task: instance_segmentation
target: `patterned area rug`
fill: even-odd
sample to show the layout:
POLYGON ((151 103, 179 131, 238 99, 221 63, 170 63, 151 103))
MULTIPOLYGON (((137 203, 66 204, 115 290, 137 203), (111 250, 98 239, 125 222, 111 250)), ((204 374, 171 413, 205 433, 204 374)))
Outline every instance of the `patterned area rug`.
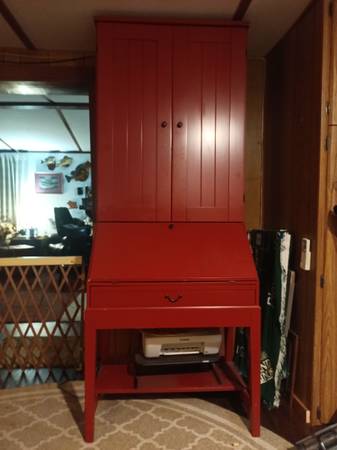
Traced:
POLYGON ((64 384, 60 387, 53 384, 5 390, 0 391, 0 450, 75 450, 84 449, 107 450, 174 450, 267 449, 271 450, 292 448, 291 444, 266 429, 262 429, 261 438, 254 439, 250 436, 245 419, 225 409, 204 400, 194 398, 136 399, 103 399, 99 401, 96 416, 95 442, 87 445, 83 440, 83 384, 78 382, 64 384))

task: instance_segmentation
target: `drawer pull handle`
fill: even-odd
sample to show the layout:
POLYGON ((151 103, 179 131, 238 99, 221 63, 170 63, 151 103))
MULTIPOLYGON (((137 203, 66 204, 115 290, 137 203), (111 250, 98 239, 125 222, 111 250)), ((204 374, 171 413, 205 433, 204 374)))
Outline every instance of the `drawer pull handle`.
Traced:
POLYGON ((172 297, 168 295, 164 295, 166 296, 164 298, 170 302, 173 303, 175 303, 181 299, 182 297, 183 296, 179 295, 176 297, 172 297))

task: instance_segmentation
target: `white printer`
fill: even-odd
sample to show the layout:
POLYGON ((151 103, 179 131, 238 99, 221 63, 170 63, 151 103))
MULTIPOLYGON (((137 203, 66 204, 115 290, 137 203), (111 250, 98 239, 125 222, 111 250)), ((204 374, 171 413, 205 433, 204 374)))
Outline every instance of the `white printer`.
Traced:
POLYGON ((185 355, 201 354, 202 355, 212 355, 219 354, 222 337, 220 329, 216 328, 214 329, 185 329, 169 330, 165 329, 151 330, 143 330, 142 335, 143 353, 146 358, 156 358, 162 356, 185 355))

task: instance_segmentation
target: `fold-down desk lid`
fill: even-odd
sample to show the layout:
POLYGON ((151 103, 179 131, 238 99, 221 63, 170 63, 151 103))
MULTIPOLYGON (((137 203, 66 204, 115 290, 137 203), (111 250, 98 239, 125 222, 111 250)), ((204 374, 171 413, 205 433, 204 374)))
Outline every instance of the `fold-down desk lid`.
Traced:
POLYGON ((94 238, 89 273, 89 282, 109 282, 148 281, 152 282, 169 281, 257 281, 257 276, 244 225, 240 223, 177 223, 173 224, 163 223, 96 223, 94 230, 94 238))

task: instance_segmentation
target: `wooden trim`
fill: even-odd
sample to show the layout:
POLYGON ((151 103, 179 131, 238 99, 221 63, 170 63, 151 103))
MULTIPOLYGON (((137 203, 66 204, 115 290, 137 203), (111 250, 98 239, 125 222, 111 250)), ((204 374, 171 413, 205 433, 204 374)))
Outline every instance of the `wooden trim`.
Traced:
POLYGON ((0 12, 4 19, 16 35, 26 48, 32 50, 36 50, 36 47, 24 31, 21 26, 16 19, 3 0, 0 0, 0 12))
POLYGON ((52 102, 48 103, 38 102, 4 102, 0 101, 0 107, 3 109, 27 109, 31 110, 42 109, 53 109, 78 110, 89 109, 89 103, 62 103, 52 102))
POLYGON ((337 4, 336 0, 331 0, 333 5, 332 10, 332 21, 331 48, 331 59, 330 82, 330 104, 329 125, 337 125, 337 104, 336 100, 337 88, 337 41, 337 4))
POLYGON ((325 177, 322 181, 322 189, 325 195, 325 203, 322 207, 322 220, 324 220, 325 233, 324 238, 324 278, 325 284, 322 293, 321 354, 320 401, 321 422, 325 424, 334 419, 337 407, 337 360, 332 356, 336 354, 337 331, 337 310, 336 297, 337 293, 336 282, 337 256, 337 221, 331 211, 337 200, 337 127, 335 123, 337 119, 337 109, 335 103, 337 91, 337 41, 337 0, 327 1, 326 20, 330 27, 330 59, 329 70, 330 78, 329 91, 327 99, 332 107, 329 115, 325 114, 326 120, 329 124, 325 133, 329 138, 330 144, 326 152, 326 168, 325 177), (332 6, 332 18, 331 15, 331 4, 332 6))
POLYGON ((40 266, 44 265, 48 266, 61 265, 82 265, 82 256, 61 256, 55 257, 57 256, 36 257, 32 256, 33 257, 18 257, 0 258, 0 267, 21 266, 40 266))
POLYGON ((53 92, 87 94, 88 89, 94 76, 94 72, 93 68, 85 67, 54 67, 45 65, 29 64, 1 64, 0 77, 5 83, 0 83, 0 91, 5 92, 7 87, 15 85, 15 82, 30 84, 36 83, 40 88, 44 88, 49 93, 53 92))
POLYGON ((8 147, 9 148, 4 151, 11 151, 9 152, 16 151, 16 149, 15 149, 9 145, 6 141, 1 138, 0 137, 0 141, 8 147))
POLYGON ((18 85, 23 83, 36 89, 39 95, 52 93, 55 94, 87 94, 90 87, 94 79, 95 65, 95 56, 93 52, 48 51, 4 48, 0 48, 0 92, 15 93, 18 85))
POLYGON ((71 138, 77 148, 79 152, 83 152, 83 151, 79 143, 68 122, 61 109, 57 108, 56 107, 56 111, 59 117, 71 138))
POLYGON ((322 412, 321 400, 322 392, 324 392, 321 387, 322 374, 322 355, 325 344, 322 339, 322 327, 324 326, 323 309, 323 290, 320 285, 321 276, 324 275, 325 248, 327 219, 326 210, 326 187, 327 167, 328 161, 325 147, 326 137, 328 133, 328 118, 326 112, 326 104, 329 99, 329 84, 330 64, 331 22, 329 14, 329 0, 320 0, 321 8, 320 29, 319 33, 323 32, 322 47, 322 76, 321 111, 320 144, 319 175, 317 220, 316 261, 316 271, 315 275, 316 281, 314 313, 315 321, 313 341, 312 387, 311 404, 311 410, 313 413, 311 419, 311 426, 320 425, 321 421, 317 416, 316 412, 319 406, 322 412))
MULTIPOLYGON (((0 149, 0 153, 11 153, 14 151, 18 153, 27 153, 32 154, 30 153, 35 153, 37 154, 42 152, 40 151, 32 150, 12 149, 0 149)), ((58 154, 63 153, 78 154, 80 153, 76 150, 48 150, 48 153, 54 153, 58 154)), ((81 154, 90 154, 93 152, 89 151, 82 151, 81 154)), ((1 142, 1 138, 0 140, 1 142)))
MULTIPOLYGON (((337 201, 337 124, 329 127, 329 133, 331 137, 331 143, 328 156, 326 183, 326 198, 325 221, 329 220, 326 227, 325 241, 324 268, 324 287, 322 294, 322 315, 321 338, 321 355, 320 399, 321 422, 325 424, 334 420, 337 407, 337 357, 336 353, 337 343, 337 305, 336 301, 337 295, 336 279, 337 267, 337 222, 331 210, 337 201)), ((336 64, 336 56, 333 55, 332 63, 336 64)), ((335 31, 332 36, 336 39, 335 31)))
POLYGON ((288 336, 288 341, 290 345, 291 350, 289 353, 291 367, 290 365, 290 383, 289 402, 289 406, 290 410, 292 410, 295 393, 295 384, 297 372, 299 337, 295 332, 290 329, 288 336))
POLYGON ((253 0, 240 0, 240 2, 233 16, 233 21, 238 21, 242 20, 245 16, 250 5, 252 1, 253 0))
POLYGON ((53 101, 47 96, 44 96, 45 100, 46 99, 49 104, 54 106, 59 117, 67 131, 78 150, 78 151, 82 152, 83 151, 74 133, 61 108, 53 101))
POLYGON ((0 60, 3 65, 23 65, 27 64, 52 66, 55 67, 76 67, 80 66, 81 68, 94 66, 95 56, 95 51, 81 51, 59 50, 31 50, 20 48, 0 47, 0 60))
POLYGON ((188 19, 164 18, 152 18, 134 17, 102 16, 98 16, 94 18, 96 24, 103 22, 113 23, 111 22, 120 23, 150 24, 171 25, 184 25, 201 26, 238 27, 243 27, 248 28, 249 24, 247 22, 237 21, 222 19, 188 19))

